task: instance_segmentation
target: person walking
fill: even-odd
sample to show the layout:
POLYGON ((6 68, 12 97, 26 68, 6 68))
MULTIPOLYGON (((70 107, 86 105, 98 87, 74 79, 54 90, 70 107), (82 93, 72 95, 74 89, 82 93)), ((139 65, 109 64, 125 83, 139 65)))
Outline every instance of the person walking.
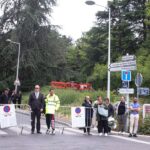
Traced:
POLYGON ((60 102, 59 98, 55 93, 53 88, 51 88, 48 95, 46 96, 45 103, 45 113, 46 119, 47 129, 46 134, 49 134, 50 132, 50 125, 52 129, 52 134, 55 134, 55 118, 54 114, 55 116, 55 111, 56 111, 58 110, 60 106, 60 102))
POLYGON ((91 101, 89 96, 86 96, 84 101, 82 105, 84 108, 85 106, 85 126, 87 126, 83 129, 85 134, 86 132, 88 135, 92 135, 90 133, 90 129, 92 121, 93 113, 92 105, 92 101, 91 101))
POLYGON ((97 116, 98 126, 98 130, 99 136, 102 136, 103 134, 103 129, 104 131, 104 135, 107 136, 108 136, 108 106, 107 108, 106 104, 104 104, 101 96, 99 96, 97 102, 98 103, 95 103, 94 107, 97 108, 97 116))
MULTIPOLYGON (((114 108, 112 104, 110 102, 109 98, 106 98, 105 102, 108 108, 108 119, 110 117, 114 117, 114 108)), ((108 132, 111 132, 111 126, 110 128, 108 124, 108 132)))
POLYGON ((29 97, 29 104, 31 108, 31 133, 34 134, 35 128, 35 118, 37 118, 36 129, 38 134, 42 134, 40 131, 40 122, 41 112, 43 112, 44 102, 44 97, 42 93, 40 93, 40 87, 39 85, 35 85, 35 89, 34 92, 31 93, 29 97))
POLYGON ((131 136, 136 137, 137 137, 137 133, 138 127, 139 118, 140 104, 138 103, 138 99, 135 97, 133 100, 133 102, 130 106, 130 132, 129 137, 133 137, 131 136))
POLYGON ((120 134, 124 134, 126 122, 127 116, 127 104, 126 104, 124 96, 122 96, 119 103, 117 105, 116 110, 118 125, 118 133, 120 134))

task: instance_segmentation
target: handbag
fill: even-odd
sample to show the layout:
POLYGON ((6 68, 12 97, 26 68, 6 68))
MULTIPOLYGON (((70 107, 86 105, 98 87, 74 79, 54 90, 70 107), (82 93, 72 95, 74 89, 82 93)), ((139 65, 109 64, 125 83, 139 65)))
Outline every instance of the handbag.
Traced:
POLYGON ((103 107, 105 106, 98 106, 98 111, 99 115, 106 117, 108 117, 108 110, 103 107))

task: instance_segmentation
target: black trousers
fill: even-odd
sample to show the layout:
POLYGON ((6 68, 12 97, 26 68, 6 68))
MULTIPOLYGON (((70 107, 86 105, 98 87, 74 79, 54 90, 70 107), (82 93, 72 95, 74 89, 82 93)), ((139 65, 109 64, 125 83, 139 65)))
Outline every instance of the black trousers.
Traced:
POLYGON ((98 133, 102 133, 104 129, 104 133, 108 133, 108 120, 100 120, 102 121, 98 121, 98 133))
POLYGON ((37 119, 36 126, 37 133, 38 132, 40 132, 40 120, 41 114, 40 110, 36 109, 34 109, 33 111, 32 109, 31 116, 31 127, 32 127, 31 131, 34 132, 35 128, 35 119, 37 119))
POLYGON ((92 119, 91 118, 87 118, 85 119, 85 123, 86 127, 83 129, 85 134, 87 131, 89 134, 90 130, 91 122, 92 119))
POLYGON ((54 114, 46 114, 46 120, 47 128, 50 129, 50 125, 54 131, 55 127, 55 121, 54 114))

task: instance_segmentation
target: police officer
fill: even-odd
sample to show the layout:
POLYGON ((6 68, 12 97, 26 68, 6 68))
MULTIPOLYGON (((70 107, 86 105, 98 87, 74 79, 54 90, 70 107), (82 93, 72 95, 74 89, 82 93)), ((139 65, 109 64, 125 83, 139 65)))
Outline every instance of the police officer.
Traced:
POLYGON ((56 112, 59 108, 60 106, 60 101, 57 95, 54 93, 54 89, 52 88, 51 88, 48 95, 46 96, 45 103, 45 111, 46 119, 47 129, 46 134, 49 134, 50 132, 50 124, 52 129, 52 134, 55 134, 55 118, 54 114, 55 116, 55 110, 56 112))

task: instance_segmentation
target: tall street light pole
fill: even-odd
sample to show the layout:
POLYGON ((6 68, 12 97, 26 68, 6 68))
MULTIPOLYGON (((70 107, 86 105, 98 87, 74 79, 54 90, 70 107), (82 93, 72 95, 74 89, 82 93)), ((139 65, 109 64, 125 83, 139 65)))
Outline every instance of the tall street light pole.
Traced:
POLYGON ((20 84, 19 77, 18 79, 19 74, 19 70, 20 56, 20 43, 12 41, 13 40, 8 39, 5 41, 15 44, 19 45, 18 46, 18 53, 17 66, 16 75, 16 79, 14 83, 15 87, 15 93, 17 93, 17 88, 20 84))
POLYGON ((108 33, 108 63, 107 70, 108 68, 107 73, 107 98, 111 99, 110 98, 110 62, 111 48, 111 9, 108 7, 107 7, 97 4, 93 1, 86 1, 85 3, 88 5, 96 5, 102 7, 103 7, 108 10, 109 14, 109 18, 108 33))

